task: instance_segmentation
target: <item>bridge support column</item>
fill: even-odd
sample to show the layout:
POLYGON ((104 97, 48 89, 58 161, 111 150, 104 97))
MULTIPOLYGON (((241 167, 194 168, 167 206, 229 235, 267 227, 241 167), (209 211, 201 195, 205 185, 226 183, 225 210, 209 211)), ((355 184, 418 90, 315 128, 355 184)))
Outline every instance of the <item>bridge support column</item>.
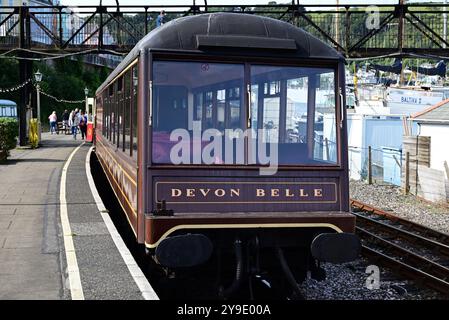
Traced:
MULTIPOLYGON (((27 121, 26 112, 30 101, 31 83, 29 83, 20 89, 20 95, 18 107, 19 129, 19 142, 21 146, 27 145, 27 121)), ((20 36, 19 43, 21 49, 29 49, 31 42, 30 19, 28 14, 29 8, 25 6, 19 7, 19 24, 20 36)), ((23 83, 32 78, 32 61, 21 59, 19 61, 19 75, 20 83, 23 83)), ((30 56, 28 52, 22 52, 18 53, 20 58, 26 58, 30 56)))
MULTIPOLYGON (((21 147, 27 144, 27 115, 26 115, 28 107, 30 104, 31 83, 29 83, 20 89, 20 96, 18 106, 19 130, 19 141, 21 147)), ((20 83, 23 83, 32 77, 32 61, 20 60, 19 63, 19 75, 20 83)), ((27 55, 19 55, 23 57, 27 55)))

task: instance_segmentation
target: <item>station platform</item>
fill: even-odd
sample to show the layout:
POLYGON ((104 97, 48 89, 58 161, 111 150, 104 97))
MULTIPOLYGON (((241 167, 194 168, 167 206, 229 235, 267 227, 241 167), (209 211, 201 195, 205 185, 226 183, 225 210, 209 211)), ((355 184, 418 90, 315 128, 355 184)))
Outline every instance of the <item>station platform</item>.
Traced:
POLYGON ((90 173, 89 156, 92 144, 77 140, 68 135, 52 135, 44 133, 42 137, 42 147, 34 150, 23 148, 12 150, 8 162, 0 164, 0 300, 20 300, 24 299, 37 300, 134 300, 149 299, 154 300, 158 298, 116 230, 97 192, 90 173))

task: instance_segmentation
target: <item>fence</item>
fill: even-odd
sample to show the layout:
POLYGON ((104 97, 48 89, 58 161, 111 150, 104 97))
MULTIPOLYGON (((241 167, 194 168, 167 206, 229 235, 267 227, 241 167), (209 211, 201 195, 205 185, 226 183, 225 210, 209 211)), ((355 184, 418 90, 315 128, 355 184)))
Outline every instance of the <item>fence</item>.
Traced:
POLYGON ((336 162, 337 160, 337 146, 336 142, 331 139, 326 138, 328 137, 319 136, 315 138, 314 155, 314 159, 318 159, 332 162, 336 162))
POLYGON ((405 194, 412 194, 433 202, 444 203, 449 202, 449 164, 445 161, 443 170, 438 170, 431 167, 431 137, 425 136, 403 136, 403 140, 402 149, 386 147, 376 148, 370 147, 364 148, 349 146, 348 150, 349 162, 349 174, 351 179, 356 180, 363 180, 370 184, 389 184, 401 187, 405 194))
POLYGON ((404 192, 413 194, 430 201, 446 203, 449 199, 449 168, 446 160, 444 163, 444 170, 438 170, 431 167, 431 137, 427 136, 403 136, 404 144, 405 164, 402 171, 402 185, 404 192))
POLYGON ((348 148, 349 164, 350 178, 354 180, 361 180, 366 181, 370 184, 390 184, 398 186, 401 186, 401 174, 403 159, 403 154, 401 149, 386 147, 370 147, 365 148, 350 146, 348 148))

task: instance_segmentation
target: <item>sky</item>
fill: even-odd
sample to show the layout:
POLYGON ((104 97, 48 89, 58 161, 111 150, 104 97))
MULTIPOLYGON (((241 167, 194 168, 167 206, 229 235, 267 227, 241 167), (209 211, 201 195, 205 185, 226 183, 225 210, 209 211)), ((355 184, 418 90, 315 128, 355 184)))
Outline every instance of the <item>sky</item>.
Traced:
MULTIPOLYGON (((169 5, 191 5, 194 0, 119 0, 120 5, 162 5, 160 4, 169 5)), ((244 5, 267 4, 270 0, 207 0, 208 5, 244 5)), ((397 4, 399 0, 339 0, 340 4, 397 4)), ((61 0, 62 4, 71 6, 84 5, 95 5, 99 4, 100 0, 61 0)), ((301 5, 314 4, 336 4, 338 0, 300 0, 301 5)), ((404 0, 408 3, 425 2, 438 2, 442 4, 443 0, 424 1, 420 0, 404 0)), ((116 5, 116 0, 103 0, 103 4, 108 5, 116 5)), ((291 0, 274 0, 278 3, 291 3, 291 0)), ((196 0, 196 4, 200 5, 204 4, 204 0, 196 0)))

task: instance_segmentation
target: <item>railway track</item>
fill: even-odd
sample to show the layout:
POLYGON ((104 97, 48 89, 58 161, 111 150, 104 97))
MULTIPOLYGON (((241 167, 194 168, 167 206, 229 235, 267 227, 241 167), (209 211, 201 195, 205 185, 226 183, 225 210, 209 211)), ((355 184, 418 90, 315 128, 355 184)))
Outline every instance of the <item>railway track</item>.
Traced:
POLYGON ((362 241, 362 253, 372 261, 390 268, 403 277, 414 280, 418 285, 426 286, 449 296, 449 235, 434 230, 399 217, 356 200, 350 199, 353 214, 357 216, 356 225, 356 232, 362 241))

